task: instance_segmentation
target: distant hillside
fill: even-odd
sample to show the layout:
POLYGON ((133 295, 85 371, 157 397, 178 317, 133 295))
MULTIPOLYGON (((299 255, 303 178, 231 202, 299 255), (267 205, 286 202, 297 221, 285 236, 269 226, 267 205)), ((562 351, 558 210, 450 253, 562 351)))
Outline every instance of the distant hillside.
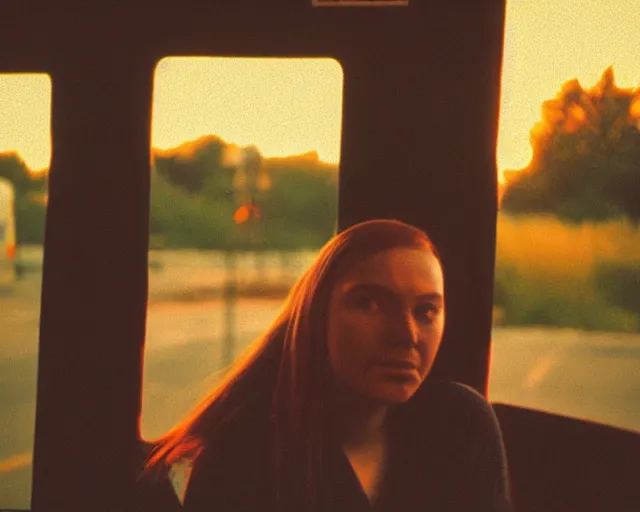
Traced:
MULTIPOLYGON (((299 170, 315 170, 329 172, 337 172, 338 168, 337 164, 331 164, 321 161, 317 152, 313 150, 305 153, 283 157, 271 157, 265 158, 265 165, 269 171, 288 170, 294 169, 299 170)), ((164 158, 176 157, 182 159, 191 159, 213 147, 225 148, 232 145, 216 135, 205 135, 194 140, 185 142, 175 147, 167 149, 152 148, 153 155, 164 158)))

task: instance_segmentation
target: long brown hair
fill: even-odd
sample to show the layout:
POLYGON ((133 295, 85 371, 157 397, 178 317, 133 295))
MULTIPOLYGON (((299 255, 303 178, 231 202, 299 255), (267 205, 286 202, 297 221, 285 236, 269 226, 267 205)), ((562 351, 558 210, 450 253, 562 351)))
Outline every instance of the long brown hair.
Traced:
POLYGON ((188 417, 157 441, 144 469, 145 474, 159 470, 163 473, 173 464, 182 460, 195 460, 211 443, 224 442, 214 435, 218 428, 229 421, 250 404, 257 391, 267 388, 271 411, 271 432, 275 485, 280 510, 286 509, 312 511, 320 498, 318 484, 321 467, 323 442, 327 433, 330 392, 333 383, 326 341, 326 319, 330 295, 337 280, 349 269, 372 254, 396 248, 415 248, 430 251, 440 260, 438 253, 428 236, 420 229, 396 220, 372 220, 355 225, 332 238, 320 251, 316 259, 291 290, 278 317, 267 330, 230 369, 222 381, 188 417))

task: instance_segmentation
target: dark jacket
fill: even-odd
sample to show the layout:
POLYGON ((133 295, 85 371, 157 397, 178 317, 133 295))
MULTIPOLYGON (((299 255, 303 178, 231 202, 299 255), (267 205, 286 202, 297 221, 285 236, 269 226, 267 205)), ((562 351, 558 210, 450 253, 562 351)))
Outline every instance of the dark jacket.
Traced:
MULTIPOLYGON (((506 459, 500 431, 495 414, 483 397, 469 387, 457 383, 432 381, 428 379, 410 401, 394 408, 388 415, 388 460, 378 496, 374 504, 370 504, 338 442, 328 442, 325 448, 322 487, 322 510, 337 512, 405 511, 410 512, 503 512, 510 511, 506 459)), ((205 449, 194 465, 184 502, 185 512, 274 512, 267 445, 268 440, 265 414, 255 412, 233 427, 234 435, 216 452, 205 449)))

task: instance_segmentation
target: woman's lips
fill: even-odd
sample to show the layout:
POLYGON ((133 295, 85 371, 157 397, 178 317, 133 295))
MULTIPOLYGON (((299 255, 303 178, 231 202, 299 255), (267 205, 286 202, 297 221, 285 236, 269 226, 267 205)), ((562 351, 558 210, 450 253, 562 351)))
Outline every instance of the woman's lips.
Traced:
POLYGON ((386 361, 377 364, 376 366, 385 374, 394 378, 404 380, 414 380, 419 379, 420 375, 417 366, 413 363, 405 361, 386 361))
POLYGON ((412 370, 417 370, 418 365, 410 361, 400 360, 395 360, 391 361, 382 361, 378 364, 385 367, 405 369, 412 370))

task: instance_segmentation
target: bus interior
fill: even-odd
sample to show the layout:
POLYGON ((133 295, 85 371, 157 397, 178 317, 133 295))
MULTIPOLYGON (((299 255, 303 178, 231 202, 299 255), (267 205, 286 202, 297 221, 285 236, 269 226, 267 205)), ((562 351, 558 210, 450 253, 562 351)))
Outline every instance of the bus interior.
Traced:
MULTIPOLYGON (((70 2, 24 6, 14 1, 3 6, 0 18, 0 73, 48 73, 52 83, 51 124, 52 151, 43 263, 31 511, 180 510, 169 483, 164 489, 143 489, 135 476, 144 443, 140 431, 141 392, 148 292, 151 112, 154 70, 161 59, 174 56, 289 58, 332 58, 340 64, 344 76, 338 199, 338 230, 370 218, 397 218, 425 229, 439 248, 447 277, 447 331, 434 371, 440 377, 460 381, 487 395, 490 363, 498 185, 496 151, 505 14, 505 0, 409 0, 408 5, 317 7, 309 0, 186 0, 180 4, 74 4, 70 2)), ((517 512, 640 511, 640 432, 503 403, 493 403, 505 438, 514 508, 517 512)))

